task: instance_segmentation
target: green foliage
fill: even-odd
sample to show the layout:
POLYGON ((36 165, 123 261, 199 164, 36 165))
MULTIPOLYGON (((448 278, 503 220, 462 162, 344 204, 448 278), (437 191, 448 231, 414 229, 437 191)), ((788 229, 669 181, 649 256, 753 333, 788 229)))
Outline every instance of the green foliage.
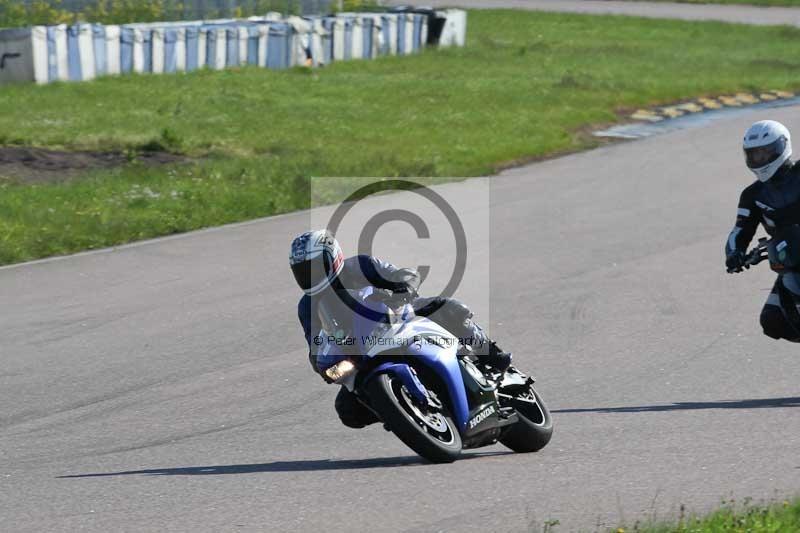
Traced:
POLYGON ((320 70, 295 69, 279 72, 256 68, 159 76, 133 75, 76 84, 6 86, 0 93, 0 143, 67 149, 116 150, 131 154, 147 149, 184 153, 193 163, 152 168, 135 162, 122 168, 92 172, 63 184, 23 185, 0 179, 0 264, 205 227, 308 207, 308 176, 430 176, 437 179, 488 174, 505 165, 591 146, 597 141, 581 133, 590 125, 615 122, 618 110, 740 91, 800 88, 792 58, 800 57, 798 30, 776 27, 738 26, 716 23, 483 10, 470 12, 468 46, 462 49, 431 50, 416 56, 336 63, 320 70), (763 60, 776 57, 789 58, 781 62, 763 60))
MULTIPOLYGON (((28 3, 17 0, 0 0, 0 27, 20 27, 32 25, 47 25, 82 21, 112 24, 182 20, 196 18, 246 17, 256 15, 263 15, 271 11, 275 11, 286 14, 300 14, 300 3, 296 0, 239 0, 233 10, 221 11, 209 10, 199 14, 193 9, 191 0, 95 0, 80 12, 72 12, 63 8, 61 0, 34 0, 28 3)), ((343 0, 344 10, 357 10, 373 8, 377 5, 376 0, 343 0)))
POLYGON ((75 18, 73 14, 65 10, 60 8, 60 0, 56 0, 51 2, 43 0, 34 0, 30 5, 28 9, 30 20, 30 24, 34 25, 57 24, 72 22, 75 18))
POLYGON ((87 21, 114 24, 120 24, 132 22, 151 22, 178 18, 177 16, 180 12, 180 4, 172 3, 168 8, 163 0, 96 0, 95 4, 89 7, 81 14, 81 18, 87 21))
POLYGON ((19 2, 14 0, 0 0, 0 27, 14 27, 27 25, 29 20, 27 8, 19 2))
POLYGON ((75 18, 75 15, 66 10, 60 8, 61 3, 60 0, 35 0, 29 4, 24 3, 17 0, 0 0, 0 27, 21 27, 31 25, 38 25, 57 24, 73 22, 75 18))
POLYGON ((342 11, 351 11, 355 12, 362 11, 368 11, 378 7, 378 3, 374 0, 342 0, 342 11))
POLYGON ((619 528, 613 531, 619 533, 634 532, 645 533, 787 533, 800 531, 800 500, 791 501, 785 501, 779 504, 764 506, 753 505, 751 501, 747 500, 740 506, 731 500, 723 503, 722 508, 706 517, 684 516, 683 508, 677 524, 655 524, 645 525, 637 524, 630 528, 619 528))

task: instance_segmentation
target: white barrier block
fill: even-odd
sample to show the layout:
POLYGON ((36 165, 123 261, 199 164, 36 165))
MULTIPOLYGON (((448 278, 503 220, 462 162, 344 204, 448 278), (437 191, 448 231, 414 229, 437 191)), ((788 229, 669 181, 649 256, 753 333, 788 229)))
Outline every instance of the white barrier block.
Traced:
POLYGON ((446 17, 439 44, 440 47, 457 46, 463 47, 465 45, 467 24, 467 15, 466 11, 457 9, 449 9, 442 12, 437 12, 437 14, 446 17))
POLYGON ((249 26, 239 26, 238 29, 239 66, 247 66, 248 53, 249 26))
POLYGON ((133 28, 134 35, 133 56, 133 72, 138 73, 143 73, 145 64, 144 55, 144 36, 142 30, 138 28, 133 28))
POLYGON ((176 72, 186 72, 186 32, 185 28, 177 28, 177 40, 175 44, 176 64, 176 72))
POLYGON ((198 67, 199 69, 203 68, 207 66, 207 39, 206 32, 201 29, 198 35, 198 67))
POLYGON ((93 32, 91 25, 80 25, 78 40, 81 68, 82 76, 82 80, 86 81, 94 79, 96 75, 94 52, 93 32))
POLYGON ((313 64, 315 67, 325 63, 323 43, 323 37, 327 34, 327 30, 324 29, 321 19, 315 19, 312 21, 311 44, 311 52, 313 64))
POLYGON ((214 52, 214 68, 217 70, 222 70, 226 68, 227 56, 227 29, 219 29, 217 30, 211 30, 216 32, 216 46, 214 52))
POLYGON ((154 28, 152 31, 151 43, 152 49, 152 73, 160 74, 164 72, 164 28, 154 28))
POLYGON ((364 28, 362 20, 360 17, 355 17, 351 19, 352 23, 352 47, 351 52, 352 54, 351 59, 363 59, 364 55, 364 49, 363 45, 364 37, 364 28))
POLYGON ((406 20, 405 23, 405 54, 409 55, 414 53, 414 20, 415 16, 411 13, 406 13, 408 14, 404 14, 406 20))
POLYGON ((39 84, 43 84, 49 82, 48 60, 49 62, 47 43, 47 28, 43 26, 36 26, 31 29, 33 67, 34 81, 39 84))
POLYGON ((334 22, 333 29, 333 55, 335 61, 341 61, 345 59, 345 35, 346 29, 345 20, 337 18, 334 22))
POLYGON ((112 75, 117 75, 121 73, 120 56, 120 42, 121 30, 119 26, 115 25, 109 25, 105 27, 106 49, 106 62, 107 74, 112 75))
POLYGON ((378 57, 380 53, 380 47, 382 31, 383 26, 382 23, 382 19, 379 17, 373 17, 373 24, 372 47, 371 56, 373 59, 378 57))
POLYGON ((398 14, 391 14, 388 16, 389 30, 389 51, 390 55, 397 55, 398 49, 397 45, 398 41, 398 14))
POLYGON ((260 66, 265 67, 267 63, 269 24, 261 24, 258 26, 259 36, 259 41, 258 64, 260 66))
POLYGON ((69 81, 69 75, 68 46, 67 26, 63 24, 54 27, 56 47, 56 53, 58 80, 61 81, 69 81))

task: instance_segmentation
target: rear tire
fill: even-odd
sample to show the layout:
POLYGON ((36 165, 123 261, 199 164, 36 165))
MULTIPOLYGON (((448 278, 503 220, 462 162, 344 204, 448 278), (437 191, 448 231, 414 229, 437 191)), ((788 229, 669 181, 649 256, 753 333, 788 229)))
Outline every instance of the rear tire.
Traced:
POLYGON ((515 400, 508 400, 503 404, 514 406, 519 416, 519 421, 507 431, 507 432, 499 441, 513 451, 519 453, 527 453, 539 451, 547 445, 551 439, 553 430, 552 418, 549 411, 538 393, 531 384, 529 390, 515 396, 515 400))
POLYGON ((462 442, 456 425, 447 413, 424 413, 411 402, 409 395, 398 378, 388 374, 381 374, 372 379, 366 388, 370 403, 390 430, 411 449, 424 458, 435 463, 449 463, 455 461, 461 454, 462 442))

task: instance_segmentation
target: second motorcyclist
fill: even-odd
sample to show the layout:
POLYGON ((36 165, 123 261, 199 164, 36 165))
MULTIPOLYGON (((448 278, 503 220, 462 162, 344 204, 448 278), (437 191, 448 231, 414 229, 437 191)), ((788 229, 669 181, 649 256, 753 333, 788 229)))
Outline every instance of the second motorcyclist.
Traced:
MULTIPOLYGON (((792 149, 790 132, 783 124, 770 120, 757 122, 747 129, 742 143, 747 166, 759 179, 743 190, 738 205, 736 222, 726 242, 725 251, 727 272, 741 272, 743 268, 748 268, 745 263, 747 248, 761 223, 770 236, 785 226, 800 223, 800 166, 791 161, 792 149)), ((784 277, 779 275, 761 312, 760 321, 764 334, 772 338, 800 342, 800 331, 787 320, 780 303, 779 289, 784 277)), ((800 292, 799 286, 792 292, 800 292)))

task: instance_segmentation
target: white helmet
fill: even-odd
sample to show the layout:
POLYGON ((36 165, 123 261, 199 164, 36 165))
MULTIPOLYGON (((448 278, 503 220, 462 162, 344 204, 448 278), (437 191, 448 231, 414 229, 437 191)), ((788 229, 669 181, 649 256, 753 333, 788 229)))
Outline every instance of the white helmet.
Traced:
POLYGON ((344 264, 344 256, 339 244, 331 233, 326 230, 318 230, 305 233, 294 239, 291 246, 290 265, 297 283, 306 294, 313 295, 320 292, 330 285, 342 271, 344 264))
POLYGON ((767 182, 777 171, 792 156, 791 138, 789 130, 782 124, 776 121, 766 120, 754 123, 745 133, 743 147, 747 165, 760 181, 767 182))

